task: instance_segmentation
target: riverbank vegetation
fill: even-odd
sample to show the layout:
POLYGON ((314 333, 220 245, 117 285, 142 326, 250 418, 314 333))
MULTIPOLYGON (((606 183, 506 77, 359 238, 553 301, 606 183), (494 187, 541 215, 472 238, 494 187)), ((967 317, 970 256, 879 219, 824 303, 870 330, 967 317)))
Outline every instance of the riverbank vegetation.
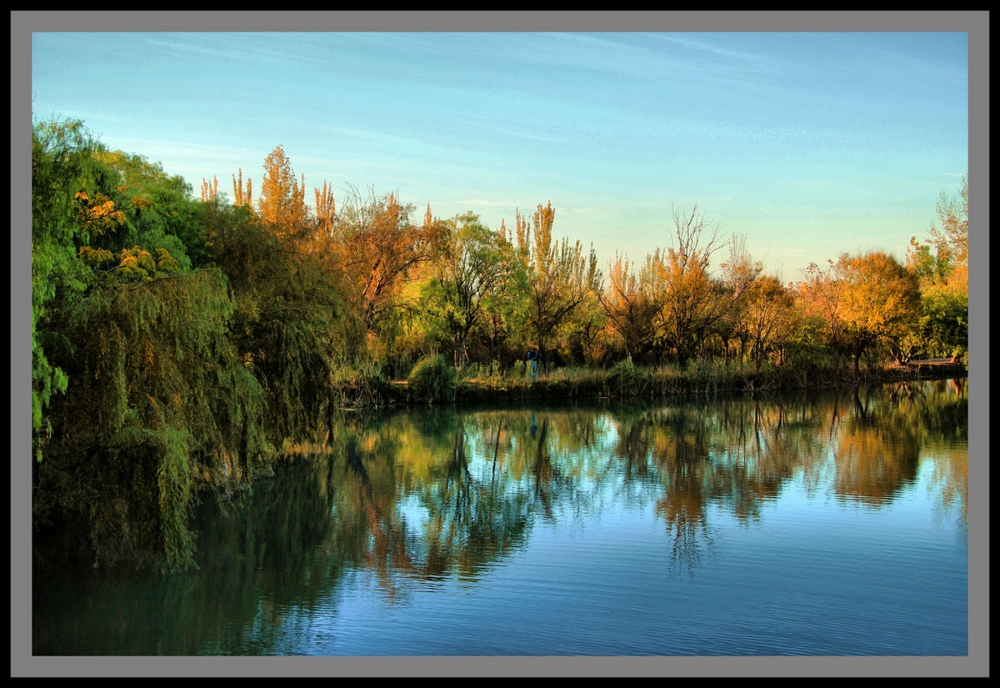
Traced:
POLYGON ((339 202, 325 181, 308 206, 305 178, 297 178, 280 145, 266 157, 259 197, 240 169, 232 178, 232 197, 220 191, 218 179, 202 181, 200 192, 139 155, 113 151, 93 140, 80 122, 37 122, 32 141, 32 401, 35 528, 71 531, 94 553, 95 565, 126 564, 176 570, 194 565, 187 513, 200 487, 231 489, 267 472, 282 441, 330 432, 334 409, 368 407, 393 402, 577 396, 623 396, 808 387, 902 375, 913 358, 967 356, 967 179, 957 200, 943 194, 926 244, 914 238, 905 263, 875 250, 805 267, 799 281, 784 285, 749 254, 740 236, 728 237, 697 208, 675 211, 666 245, 637 261, 619 254, 604 268, 593 249, 554 234, 555 210, 550 203, 493 230, 472 213, 442 220, 427 206, 422 222, 398 196, 351 188, 339 202), (527 348, 536 347, 541 361, 536 380, 524 360, 527 348))

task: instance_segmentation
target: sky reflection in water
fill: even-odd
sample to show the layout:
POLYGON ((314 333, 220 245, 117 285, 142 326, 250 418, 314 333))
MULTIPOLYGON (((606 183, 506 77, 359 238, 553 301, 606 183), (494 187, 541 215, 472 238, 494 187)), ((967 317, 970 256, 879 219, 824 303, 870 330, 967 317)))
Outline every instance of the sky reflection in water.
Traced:
POLYGON ((967 655, 967 405, 964 382, 938 381, 783 397, 618 405, 462 410, 427 408, 342 424, 321 443, 302 447, 249 495, 223 501, 207 498, 197 514, 199 573, 166 578, 124 579, 92 572, 35 582, 34 654, 667 655, 967 655))

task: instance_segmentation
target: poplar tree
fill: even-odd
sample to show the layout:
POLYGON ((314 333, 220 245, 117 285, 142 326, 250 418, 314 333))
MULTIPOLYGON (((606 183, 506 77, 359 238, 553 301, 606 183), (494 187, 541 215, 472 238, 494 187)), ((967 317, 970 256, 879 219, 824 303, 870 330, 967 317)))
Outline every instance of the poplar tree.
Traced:
POLYGON ((280 144, 265 158, 261 195, 258 201, 258 210, 261 221, 281 237, 299 236, 305 227, 307 216, 307 210, 304 200, 305 183, 303 174, 301 183, 297 183, 289 161, 280 144))
POLYGON ((538 205, 531 224, 517 212, 515 230, 518 252, 525 269, 530 304, 527 319, 529 330, 544 361, 548 346, 554 332, 590 294, 601 291, 602 276, 597 267, 597 258, 593 246, 586 256, 579 241, 571 245, 566 237, 561 242, 552 240, 552 227, 555 213, 550 201, 546 206, 538 205))

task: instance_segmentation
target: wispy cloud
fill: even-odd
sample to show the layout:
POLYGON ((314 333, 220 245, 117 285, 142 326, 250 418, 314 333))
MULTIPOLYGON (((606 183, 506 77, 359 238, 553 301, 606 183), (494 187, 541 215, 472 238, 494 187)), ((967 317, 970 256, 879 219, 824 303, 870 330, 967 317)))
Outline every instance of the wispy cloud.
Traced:
POLYGON ((771 67, 777 66, 781 63, 774 58, 752 53, 723 48, 713 44, 688 38, 681 38, 675 35, 657 34, 649 34, 654 38, 715 55, 729 60, 756 65, 762 67, 766 66, 771 67))
MULTIPOLYGON (((236 47, 226 34, 219 34, 220 47, 212 47, 182 40, 150 37, 145 38, 146 44, 166 49, 170 51, 184 53, 229 62, 259 63, 262 58, 298 64, 317 64, 325 66, 333 66, 330 61, 312 57, 301 52, 292 53, 265 48, 258 43, 249 47, 236 47)), ((263 34, 259 41, 265 40, 271 34, 263 34)), ((248 41, 242 40, 239 45, 246 46, 248 41)), ((197 40, 203 40, 204 34, 199 34, 197 40)))
POLYGON ((566 141, 557 138, 539 135, 494 128, 493 131, 507 135, 526 139, 559 143, 567 143, 566 141))

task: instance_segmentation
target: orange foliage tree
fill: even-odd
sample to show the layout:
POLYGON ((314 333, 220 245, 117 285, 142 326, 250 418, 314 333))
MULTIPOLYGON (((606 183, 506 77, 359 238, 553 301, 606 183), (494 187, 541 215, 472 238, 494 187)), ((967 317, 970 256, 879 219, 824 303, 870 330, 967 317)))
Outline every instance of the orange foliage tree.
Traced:
POLYGON ((706 221, 704 214, 699 214, 697 203, 689 215, 676 209, 673 214, 676 240, 676 246, 669 248, 659 268, 667 291, 664 308, 661 312, 661 331, 668 346, 676 349, 679 363, 683 367, 695 349, 704 339, 709 330, 735 307, 750 284, 749 280, 736 280, 730 285, 710 277, 709 270, 712 255, 722 247, 719 235, 720 225, 712 221, 706 221), (709 231, 708 241, 703 243, 702 234, 709 231))
POLYGON ((565 237, 561 242, 553 242, 551 233, 555 212, 550 202, 544 207, 539 203, 531 225, 519 212, 516 216, 515 233, 518 253, 525 270, 530 304, 527 320, 527 325, 544 361, 547 346, 555 330, 584 302, 588 295, 600 291, 602 279, 594 249, 590 249, 589 256, 584 255, 581 243, 577 241, 572 246, 565 237))
POLYGON ((848 347, 853 357, 855 373, 859 371, 859 362, 862 355, 879 341, 886 343, 892 351, 897 351, 900 340, 915 326, 919 311, 920 296, 916 277, 892 256, 883 252, 874 251, 856 256, 843 254, 834 267, 834 276, 841 284, 836 314, 843 325, 848 347))
POLYGON ((657 330, 657 316, 664 305, 666 294, 659 277, 663 270, 661 253, 657 251, 648 257, 636 276, 633 264, 623 255, 616 254, 614 263, 609 264, 609 282, 605 290, 599 292, 599 301, 610 322, 609 327, 624 346, 628 361, 632 362, 634 356, 641 355, 650 347, 657 330))

